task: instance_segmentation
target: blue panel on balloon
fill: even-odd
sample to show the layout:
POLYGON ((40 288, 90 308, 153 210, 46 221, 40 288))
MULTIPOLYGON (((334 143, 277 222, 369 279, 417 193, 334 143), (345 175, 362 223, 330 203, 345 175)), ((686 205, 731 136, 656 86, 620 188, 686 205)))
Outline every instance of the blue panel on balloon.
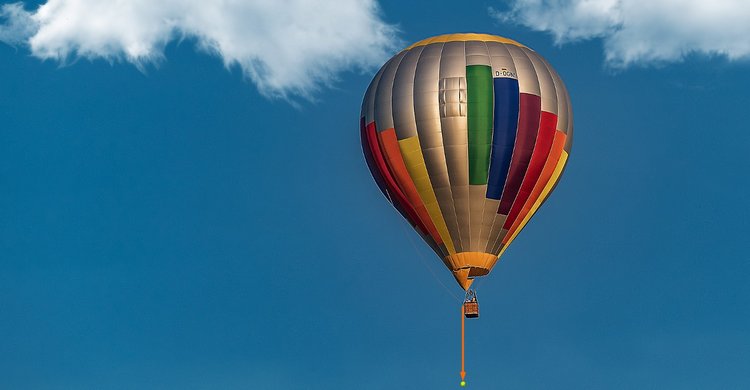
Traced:
POLYGON ((519 111, 519 87, 518 80, 510 78, 495 78, 493 82, 494 88, 494 120, 492 144, 489 175, 487 187, 487 198, 500 200, 509 168, 517 131, 519 111))

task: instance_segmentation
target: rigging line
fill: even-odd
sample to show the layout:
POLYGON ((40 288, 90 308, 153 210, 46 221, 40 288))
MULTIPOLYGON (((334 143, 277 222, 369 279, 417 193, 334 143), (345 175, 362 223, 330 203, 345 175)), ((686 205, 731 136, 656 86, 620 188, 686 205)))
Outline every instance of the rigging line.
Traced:
POLYGON ((412 237, 411 238, 411 234, 402 223, 401 225, 404 230, 407 237, 412 246, 417 254, 420 261, 429 271, 433 277, 445 290, 449 294, 455 299, 460 302, 462 301, 451 289, 447 287, 437 275, 432 268, 428 265, 426 260, 422 255, 412 237))
MULTIPOLYGON (((427 263, 426 259, 422 255, 412 237, 411 238, 411 234, 401 222, 400 224, 413 248, 417 254, 417 256, 422 264, 428 269, 430 273, 437 282, 444 288, 446 292, 459 302, 463 302, 462 301, 459 296, 455 295, 453 291, 444 284, 434 271, 427 263)), ((389 200, 393 208, 398 212, 392 200, 390 195, 390 191, 386 189, 386 193, 389 200)))
POLYGON ((479 291, 479 287, 484 284, 484 281, 487 276, 490 276, 488 275, 484 275, 483 277, 475 278, 474 277, 474 282, 472 285, 473 288, 475 292, 478 292, 479 291))

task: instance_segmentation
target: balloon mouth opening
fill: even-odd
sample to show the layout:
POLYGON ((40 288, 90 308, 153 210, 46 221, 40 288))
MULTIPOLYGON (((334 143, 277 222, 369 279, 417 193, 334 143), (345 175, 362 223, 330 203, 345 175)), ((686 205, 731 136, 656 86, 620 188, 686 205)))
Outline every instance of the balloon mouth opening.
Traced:
POLYGON ((470 267, 452 271, 454 276, 454 277, 458 283, 464 290, 468 290, 475 278, 483 276, 489 273, 489 269, 470 267))
POLYGON ((478 252, 461 252, 447 256, 443 259, 446 265, 451 271, 458 284, 465 290, 468 290, 474 278, 483 276, 489 274, 492 268, 497 261, 498 257, 490 253, 478 252))

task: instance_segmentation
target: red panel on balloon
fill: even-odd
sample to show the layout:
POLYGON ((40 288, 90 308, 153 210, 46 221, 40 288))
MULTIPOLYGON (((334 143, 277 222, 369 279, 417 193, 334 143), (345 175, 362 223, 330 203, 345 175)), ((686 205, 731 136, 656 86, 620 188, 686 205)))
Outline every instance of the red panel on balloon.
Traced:
POLYGON ((365 121, 365 117, 362 117, 360 123, 360 130, 361 142, 364 156, 369 169, 378 187, 385 196, 388 196, 386 189, 387 189, 384 179, 378 168, 371 150, 368 139, 365 121))
POLYGON ((518 129, 513 151, 510 167, 498 210, 498 214, 508 215, 512 205, 517 195, 530 162, 534 149, 536 139, 540 124, 541 108, 541 97, 536 95, 521 92, 520 96, 518 129))
POLYGON ((510 229, 525 203, 528 199, 535 185, 539 178, 546 161, 549 156, 557 124, 557 115, 542 111, 541 116, 539 130, 530 162, 517 196, 509 213, 504 225, 504 229, 510 229))
POLYGON ((387 195, 394 205, 409 222, 426 234, 427 230, 422 223, 413 207, 409 203, 405 195, 398 186, 392 174, 389 170, 377 138, 375 123, 372 122, 366 125, 366 131, 367 141, 377 169, 384 179, 387 190, 387 195))

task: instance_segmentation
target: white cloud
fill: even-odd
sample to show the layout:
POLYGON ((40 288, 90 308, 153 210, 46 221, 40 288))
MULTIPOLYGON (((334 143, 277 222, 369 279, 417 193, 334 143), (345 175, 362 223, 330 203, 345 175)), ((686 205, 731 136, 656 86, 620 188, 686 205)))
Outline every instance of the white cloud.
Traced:
POLYGON ((227 67, 239 66, 245 75, 255 83, 261 93, 273 97, 303 96, 308 97, 322 86, 330 85, 343 70, 377 66, 387 59, 396 45, 395 28, 381 20, 376 0, 106 0, 49 0, 34 11, 25 11, 20 3, 3 5, 0 16, 5 22, 0 28, 0 40, 10 44, 26 43, 35 57, 63 62, 79 57, 91 59, 125 60, 139 66, 156 62, 163 58, 165 46, 172 40, 193 39, 200 50, 219 56, 227 67))
POLYGON ((8 4, 0 7, 0 21, 4 20, 7 21, 4 25, 0 26, 0 42, 5 42, 11 45, 23 44, 26 39, 33 34, 36 29, 36 24, 29 13, 24 10, 21 4, 8 4))
POLYGON ((500 20, 516 22, 532 29, 551 33, 558 44, 593 38, 603 38, 606 61, 612 67, 624 67, 634 64, 643 64, 679 61, 691 54, 718 55, 733 59, 750 57, 750 1, 745 0, 519 0, 514 0, 510 10, 502 12, 491 10, 492 14, 500 20))

